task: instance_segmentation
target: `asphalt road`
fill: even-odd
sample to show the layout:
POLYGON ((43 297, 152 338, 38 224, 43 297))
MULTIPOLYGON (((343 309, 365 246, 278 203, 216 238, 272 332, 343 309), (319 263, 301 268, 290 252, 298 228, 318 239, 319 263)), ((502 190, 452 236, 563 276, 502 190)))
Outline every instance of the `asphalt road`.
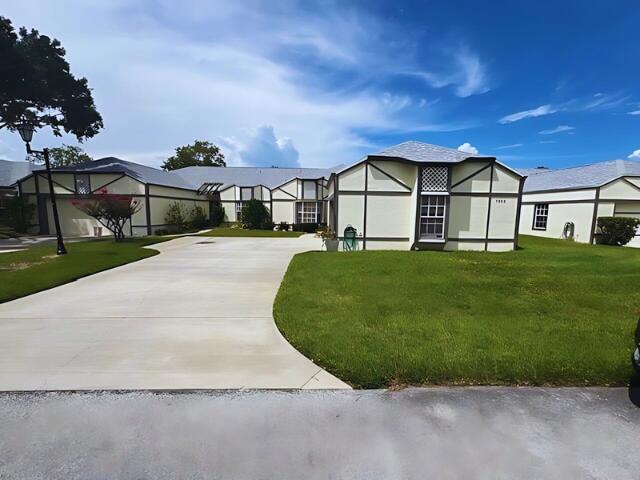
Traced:
POLYGON ((0 393, 0 478, 95 479, 390 479, 640 479, 640 410, 629 401, 627 389, 551 389, 490 387, 411 389, 395 392, 371 391, 255 391, 172 393, 0 393))

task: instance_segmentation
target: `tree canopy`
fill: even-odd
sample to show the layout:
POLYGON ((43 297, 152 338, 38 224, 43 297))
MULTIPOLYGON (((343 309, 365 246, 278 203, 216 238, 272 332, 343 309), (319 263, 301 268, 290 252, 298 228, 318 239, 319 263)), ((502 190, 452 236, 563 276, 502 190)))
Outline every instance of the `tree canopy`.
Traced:
POLYGON ((225 167, 226 165, 224 154, 219 147, 208 141, 197 140, 192 144, 175 148, 175 154, 166 160, 161 167, 165 170, 173 170, 186 167, 195 166, 216 166, 225 167))
POLYGON ((77 146, 70 146, 62 144, 64 145, 61 147, 52 148, 48 151, 50 152, 51 166, 54 167, 61 167, 75 165, 88 162, 94 159, 86 153, 83 149, 77 146))
POLYGON ((56 136, 61 136, 63 131, 73 135, 80 141, 95 136, 103 126, 102 118, 97 110, 86 78, 75 78, 70 71, 70 66, 64 57, 66 53, 58 40, 42 35, 35 29, 28 30, 23 27, 16 32, 10 20, 0 16, 0 103, 0 129, 6 128, 14 132, 20 123, 30 123, 37 129, 48 125, 56 136))

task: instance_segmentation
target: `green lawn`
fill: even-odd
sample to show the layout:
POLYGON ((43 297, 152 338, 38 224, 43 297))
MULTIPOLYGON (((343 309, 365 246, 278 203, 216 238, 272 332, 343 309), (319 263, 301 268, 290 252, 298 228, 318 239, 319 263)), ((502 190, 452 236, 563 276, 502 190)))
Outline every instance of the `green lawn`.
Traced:
POLYGON ((236 228, 214 228, 209 231, 201 234, 201 236, 218 237, 273 237, 296 238, 304 234, 304 232, 275 231, 271 230, 259 230, 236 228))
POLYGON ((0 254, 0 303, 4 302, 72 281, 97 272, 155 255, 158 251, 142 248, 143 246, 168 240, 154 237, 128 239, 119 243, 109 239, 66 243, 68 254, 63 256, 56 256, 56 246, 54 242, 32 247, 24 251, 0 254))
POLYGON ((583 245, 557 240, 521 237, 521 250, 505 253, 463 252, 404 252, 376 251, 345 253, 314 252, 297 255, 292 261, 277 296, 273 312, 278 326, 289 341, 304 354, 342 379, 362 388, 383 387, 396 384, 521 384, 544 385, 625 385, 631 375, 630 358, 633 346, 633 332, 640 313, 640 249, 583 245))

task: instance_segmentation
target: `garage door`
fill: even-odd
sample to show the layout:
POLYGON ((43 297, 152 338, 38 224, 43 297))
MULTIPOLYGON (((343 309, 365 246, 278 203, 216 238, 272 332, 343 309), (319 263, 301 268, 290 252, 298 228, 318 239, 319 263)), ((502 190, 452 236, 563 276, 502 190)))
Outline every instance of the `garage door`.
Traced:
MULTIPOLYGON (((615 207, 614 216, 625 217, 634 217, 640 219, 640 201, 636 201, 634 202, 620 202, 616 203, 615 207)), ((640 229, 637 230, 636 237, 627 245, 633 247, 640 248, 640 229)))

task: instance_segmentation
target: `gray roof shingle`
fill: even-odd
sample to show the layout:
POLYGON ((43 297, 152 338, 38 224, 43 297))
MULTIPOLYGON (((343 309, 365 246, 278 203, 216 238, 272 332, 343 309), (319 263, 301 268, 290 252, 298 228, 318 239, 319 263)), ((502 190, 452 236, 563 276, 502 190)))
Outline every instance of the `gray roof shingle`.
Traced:
POLYGON ((640 162, 627 160, 614 160, 568 168, 546 171, 529 176, 525 181, 524 192, 528 192, 561 189, 569 189, 601 186, 610 181, 623 176, 640 176, 640 162))
POLYGON ((23 161, 16 161, 0 160, 0 187, 9 187, 16 183, 20 179, 29 175, 33 168, 33 164, 31 162, 23 161))
POLYGON ((215 182, 223 184, 221 189, 231 185, 246 186, 264 185, 269 188, 274 188, 294 178, 310 179, 327 178, 339 167, 326 169, 320 168, 279 168, 257 167, 187 167, 173 171, 196 189, 206 182, 215 182))
POLYGON ((409 141, 387 148, 370 156, 397 157, 416 162, 430 162, 459 163, 470 158, 494 158, 481 155, 471 154, 453 149, 416 141, 409 141))

